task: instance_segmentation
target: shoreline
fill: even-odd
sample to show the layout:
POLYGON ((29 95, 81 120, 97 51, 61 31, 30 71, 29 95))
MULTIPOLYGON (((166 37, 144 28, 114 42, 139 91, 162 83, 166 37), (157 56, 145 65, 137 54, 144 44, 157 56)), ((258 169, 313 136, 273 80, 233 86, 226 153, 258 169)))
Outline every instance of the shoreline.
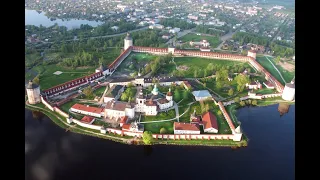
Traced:
MULTIPOLYGON (((94 132, 94 130, 86 130, 88 129, 83 127, 72 124, 70 125, 63 121, 63 117, 57 113, 49 111, 49 109, 45 108, 38 107, 33 105, 28 105, 26 102, 25 108, 32 111, 38 111, 44 114, 57 125, 67 131, 71 131, 71 132, 95 137, 110 140, 129 145, 145 145, 140 138, 137 141, 134 137, 128 136, 123 136, 111 134, 102 134, 99 132, 94 132)), ((248 138, 243 134, 245 138, 239 142, 235 142, 230 140, 221 140, 227 142, 225 144, 220 141, 214 140, 190 140, 186 139, 180 140, 155 140, 154 138, 152 145, 158 145, 191 146, 197 146, 220 147, 229 147, 233 148, 246 147, 248 144, 248 138), (178 141, 184 141, 183 142, 178 141), (231 141, 229 142, 226 141, 231 141)))

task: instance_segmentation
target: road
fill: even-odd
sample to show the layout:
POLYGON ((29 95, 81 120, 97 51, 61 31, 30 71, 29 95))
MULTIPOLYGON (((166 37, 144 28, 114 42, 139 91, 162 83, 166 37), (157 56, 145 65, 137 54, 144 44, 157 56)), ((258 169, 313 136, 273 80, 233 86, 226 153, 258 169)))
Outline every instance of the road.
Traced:
MULTIPOLYGON (((192 29, 181 31, 183 32, 178 32, 177 37, 177 39, 195 30, 195 28, 192 28, 192 29)), ((167 43, 166 41, 166 44, 170 44, 173 40, 175 38, 171 38, 167 43)))
MULTIPOLYGON (((93 37, 83 38, 84 39, 88 39, 88 38, 92 39, 101 38, 106 38, 119 36, 126 35, 124 34, 135 32, 145 30, 149 28, 147 27, 142 27, 144 28, 140 28, 138 29, 132 30, 125 32, 116 34, 101 36, 97 36, 93 37)), ((71 41, 76 41, 80 39, 68 39, 70 40, 65 40, 66 42, 71 41)), ((55 43, 53 42, 42 42, 45 43, 55 43)))

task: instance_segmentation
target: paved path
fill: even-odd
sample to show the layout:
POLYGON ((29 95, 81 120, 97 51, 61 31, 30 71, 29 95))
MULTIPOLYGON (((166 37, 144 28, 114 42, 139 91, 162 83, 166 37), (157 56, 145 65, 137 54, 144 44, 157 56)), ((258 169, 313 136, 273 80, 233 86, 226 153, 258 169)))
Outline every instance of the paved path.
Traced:
MULTIPOLYGON (((184 36, 189 33, 193 31, 194 30, 196 29, 194 28, 191 29, 182 31, 183 32, 178 32, 177 36, 177 40, 178 39, 183 36, 184 36)), ((171 38, 167 43, 166 41, 166 44, 170 44, 173 40, 175 38, 171 38)))
POLYGON ((271 64, 278 73, 282 79, 285 84, 286 82, 279 70, 277 68, 267 56, 265 56, 265 57, 271 64))
POLYGON ((106 88, 99 102, 99 103, 103 103, 103 102, 105 95, 109 88, 108 84, 106 84, 106 88))

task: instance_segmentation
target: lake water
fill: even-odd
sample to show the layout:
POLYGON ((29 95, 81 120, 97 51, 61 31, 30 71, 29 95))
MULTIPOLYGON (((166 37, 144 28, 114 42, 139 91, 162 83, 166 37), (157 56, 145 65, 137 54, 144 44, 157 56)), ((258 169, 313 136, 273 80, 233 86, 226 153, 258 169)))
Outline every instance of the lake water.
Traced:
POLYGON ((290 106, 289 111, 280 117, 278 110, 278 104, 266 107, 248 107, 238 110, 237 117, 241 121, 243 130, 250 139, 248 147, 237 149, 213 147, 201 147, 173 146, 159 145, 150 147, 127 145, 65 131, 40 113, 33 113, 26 109, 25 114, 25 174, 27 180, 76 180, 129 179, 201 179, 232 180, 236 179, 257 180, 294 180, 295 146, 295 106, 290 106))
POLYGON ((33 25, 38 26, 42 25, 46 27, 48 27, 53 25, 56 23, 60 26, 66 26, 68 30, 71 29, 75 28, 79 28, 81 24, 87 24, 91 26, 95 27, 103 23, 104 22, 97 21, 99 22, 94 21, 82 20, 74 19, 70 19, 66 20, 58 19, 51 21, 50 18, 46 17, 44 12, 41 12, 40 14, 35 10, 29 10, 25 9, 25 25, 33 25))

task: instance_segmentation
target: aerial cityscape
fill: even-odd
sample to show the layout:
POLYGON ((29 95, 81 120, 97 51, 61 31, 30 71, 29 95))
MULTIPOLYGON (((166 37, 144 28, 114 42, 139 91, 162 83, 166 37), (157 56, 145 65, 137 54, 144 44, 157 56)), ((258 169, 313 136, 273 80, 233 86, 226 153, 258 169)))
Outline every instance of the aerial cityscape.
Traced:
MULTIPOLYGON (((274 144, 294 143, 295 68, 295 20, 294 1, 208 0, 160 0, 156 1, 148 0, 137 1, 131 0, 110 1, 106 0, 25 0, 25 86, 26 129, 30 112, 33 119, 42 119, 44 115, 50 119, 57 130, 68 134, 78 134, 79 138, 83 136, 101 139, 101 144, 107 143, 125 144, 122 151, 133 145, 154 148, 181 146, 191 149, 196 146, 241 149, 256 147, 258 142, 268 142, 276 136, 277 132, 271 135, 267 125, 259 125, 260 132, 245 120, 273 123, 274 127, 289 128, 276 122, 278 118, 288 118, 293 123, 288 131, 279 129, 279 133, 290 131, 287 139, 282 138, 275 140, 274 144), (276 109, 277 117, 274 112, 265 113, 271 109, 276 109), (255 111, 262 111, 259 116, 255 111)), ((294 171, 288 168, 289 175, 270 176, 266 179, 294 179, 294 171)), ((42 179, 37 172, 25 170, 30 179, 42 179)), ((32 146, 28 143, 26 133, 26 157, 32 146)), ((292 148, 286 155, 295 154, 292 148)), ((290 158, 290 162, 294 163, 294 156, 290 158)), ((258 179, 253 175, 248 179, 258 179)), ((96 176, 100 179, 105 176, 96 176)))

